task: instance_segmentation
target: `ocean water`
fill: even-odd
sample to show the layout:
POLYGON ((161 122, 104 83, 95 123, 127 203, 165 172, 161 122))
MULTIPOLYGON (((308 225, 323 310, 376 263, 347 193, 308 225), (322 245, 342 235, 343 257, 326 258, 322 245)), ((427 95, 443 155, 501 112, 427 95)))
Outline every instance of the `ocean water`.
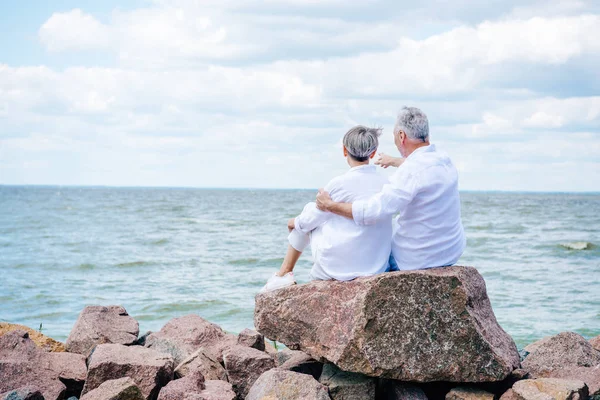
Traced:
MULTIPOLYGON (((254 296, 273 272, 279 268, 287 245, 286 220, 300 212, 305 203, 314 199, 315 190, 235 190, 79 187, 22 187, 0 186, 0 320, 27 325, 59 340, 65 340, 84 305, 121 304, 139 321, 141 332, 160 329, 169 319, 195 312, 233 333, 253 325, 254 296)), ((600 334, 600 194, 531 194, 482 193, 461 193, 463 219, 469 244, 460 264, 475 266, 485 278, 490 299, 499 322, 521 347, 539 338, 565 331, 574 331, 589 338, 600 334)), ((302 257, 296 269, 297 280, 306 283, 311 263, 310 256, 302 257)))

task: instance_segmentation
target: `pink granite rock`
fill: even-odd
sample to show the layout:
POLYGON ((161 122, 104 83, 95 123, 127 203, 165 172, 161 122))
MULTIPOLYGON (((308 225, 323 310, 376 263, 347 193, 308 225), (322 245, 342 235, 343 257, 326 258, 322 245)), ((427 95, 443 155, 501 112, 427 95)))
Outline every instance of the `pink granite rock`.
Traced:
POLYGON ((302 350, 318 360, 327 360, 348 371, 406 381, 427 382, 431 381, 476 382, 502 381, 519 365, 519 356, 512 338, 498 325, 487 296, 484 280, 474 268, 456 266, 424 270, 392 272, 346 282, 318 281, 257 295, 254 322, 259 332, 292 348, 302 350))
MULTIPOLYGON (((588 389, 584 382, 575 380, 568 380, 548 378, 542 378, 540 379, 529 379, 518 381, 512 387, 513 395, 519 400, 585 400, 588 396, 588 389)), ((508 396, 503 395, 502 398, 506 399, 508 396)))
POLYGON ((197 400, 236 400, 236 395, 230 383, 220 380, 206 380, 205 383, 205 389, 199 393, 197 400))
POLYGON ((277 369, 271 369, 260 376, 252 386, 245 400, 287 399, 318 400, 330 400, 327 388, 308 375, 294 372, 277 369))
POLYGON ((571 380, 580 380, 586 382, 591 396, 600 395, 600 352, 594 349, 591 344, 578 334, 571 332, 564 332, 557 335, 544 338, 525 347, 529 353, 522 363, 523 369, 527 371, 531 378, 557 378, 571 380))
POLYGON ((237 344, 246 346, 254 348, 261 351, 265 351, 265 345, 264 336, 257 332, 246 328, 239 333, 237 341, 237 344))
POLYGON ((183 378, 171 381, 166 386, 162 388, 158 396, 158 400, 179 400, 183 399, 185 394, 197 393, 198 394, 205 389, 205 380, 203 375, 200 372, 196 371, 187 375, 183 378))
POLYGON ((232 385, 234 392, 241 398, 245 398, 250 388, 259 376, 264 372, 275 367, 275 363, 272 357, 266 353, 253 348, 238 345, 231 348, 224 353, 224 360, 225 368, 227 372, 228 380, 232 385))
POLYGON ((90 358, 86 382, 83 391, 83 395, 101 385, 103 382, 128 376, 132 378, 146 399, 155 400, 161 388, 173 379, 173 361, 172 356, 139 346, 126 346, 118 344, 101 344, 96 347, 90 358))
POLYGON ((523 400, 514 392, 513 388, 509 389, 501 395, 500 400, 523 400))
POLYGON ((66 348, 68 352, 81 354, 87 356, 94 346, 98 344, 110 343, 128 345, 132 344, 137 340, 139 332, 139 326, 137 321, 129 315, 123 307, 114 305, 109 307, 99 306, 88 306, 84 308, 74 326, 65 344, 66 348))
POLYGON ((16 330, 8 333, 0 337, 0 393, 23 387, 27 387, 34 391, 40 391, 46 399, 57 399, 67 394, 76 396, 80 393, 86 374, 85 358, 81 355, 64 353, 51 353, 37 347, 27 332, 16 330))
POLYGON ((600 351, 600 335, 589 340, 589 342, 595 350, 600 351))
POLYGON ((323 371, 323 363, 320 362, 314 359, 309 355, 303 352, 286 349, 289 356, 281 357, 281 360, 286 359, 278 368, 282 370, 287 370, 310 375, 318 381, 323 371))
POLYGON ((104 382, 96 388, 82 396, 80 400, 145 400, 144 396, 131 377, 125 377, 120 379, 110 380, 104 382))
POLYGON ((445 400, 494 400, 495 395, 486 391, 478 388, 461 386, 451 389, 449 393, 445 395, 445 400))
POLYGON ((176 365, 180 364, 201 347, 204 347, 205 351, 218 348, 212 352, 214 357, 218 360, 221 350, 218 345, 227 335, 218 325, 209 322, 195 314, 191 314, 178 318, 171 319, 159 332, 155 332, 146 337, 145 346, 160 352, 171 354, 176 365))
POLYGON ((200 348, 193 353, 185 360, 175 368, 175 376, 178 378, 186 376, 192 371, 200 371, 206 380, 227 380, 227 375, 225 370, 221 364, 217 360, 213 358, 211 354, 205 352, 204 348, 200 348))

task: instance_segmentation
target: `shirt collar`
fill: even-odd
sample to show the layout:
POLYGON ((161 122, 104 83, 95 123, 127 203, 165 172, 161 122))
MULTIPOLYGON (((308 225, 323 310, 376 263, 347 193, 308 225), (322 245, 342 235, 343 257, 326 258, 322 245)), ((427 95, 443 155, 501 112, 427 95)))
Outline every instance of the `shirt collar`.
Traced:
POLYGON ((407 158, 411 157, 416 154, 428 152, 432 152, 436 151, 435 145, 433 144, 428 144, 430 145, 420 147, 414 150, 407 158))
POLYGON ((368 164, 364 165, 360 165, 355 167, 350 168, 349 172, 361 170, 373 169, 376 167, 373 165, 368 164))

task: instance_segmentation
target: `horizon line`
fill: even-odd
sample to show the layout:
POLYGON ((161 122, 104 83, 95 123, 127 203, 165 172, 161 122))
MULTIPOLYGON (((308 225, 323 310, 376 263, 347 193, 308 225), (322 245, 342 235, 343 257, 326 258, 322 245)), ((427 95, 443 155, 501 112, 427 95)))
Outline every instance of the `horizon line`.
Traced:
MULTIPOLYGON (((124 189, 175 189, 198 190, 280 190, 284 191, 289 190, 319 190, 315 187, 292 187, 288 188, 270 187, 223 187, 201 186, 142 186, 120 185, 90 185, 68 184, 6 184, 0 183, 0 187, 27 187, 50 188, 101 188, 124 189)), ((600 191, 567 191, 563 190, 549 191, 521 190, 491 189, 459 189, 459 192, 497 193, 546 194, 600 194, 600 191)))

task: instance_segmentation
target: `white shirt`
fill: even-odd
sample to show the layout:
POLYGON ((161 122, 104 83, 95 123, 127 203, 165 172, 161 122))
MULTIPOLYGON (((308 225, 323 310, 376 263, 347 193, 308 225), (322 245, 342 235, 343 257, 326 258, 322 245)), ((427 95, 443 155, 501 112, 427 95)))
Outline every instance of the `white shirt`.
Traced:
POLYGON ((392 242, 392 252, 400 270, 414 270, 455 264, 463 253, 466 243, 464 232, 461 220, 458 186, 458 173, 448 156, 437 151, 434 144, 415 149, 390 179, 390 184, 386 185, 380 193, 368 199, 354 202, 352 209, 354 221, 360 226, 373 224, 386 219, 397 213, 397 225, 394 230, 392 242))
MULTIPOLYGON (((323 279, 350 280, 360 276, 367 276, 385 272, 389 266, 389 258, 391 250, 392 222, 389 217, 365 226, 359 226, 350 219, 327 212, 319 211, 314 204, 309 204, 295 220, 295 229, 304 234, 308 234, 316 228, 320 228, 319 240, 311 240, 315 262, 310 274, 316 279, 323 279)), ((377 173, 375 166, 365 165, 351 168, 348 172, 331 180, 324 189, 329 192, 332 199, 338 202, 354 202, 362 199, 366 199, 381 191, 384 186, 390 182, 386 177, 377 173)))

